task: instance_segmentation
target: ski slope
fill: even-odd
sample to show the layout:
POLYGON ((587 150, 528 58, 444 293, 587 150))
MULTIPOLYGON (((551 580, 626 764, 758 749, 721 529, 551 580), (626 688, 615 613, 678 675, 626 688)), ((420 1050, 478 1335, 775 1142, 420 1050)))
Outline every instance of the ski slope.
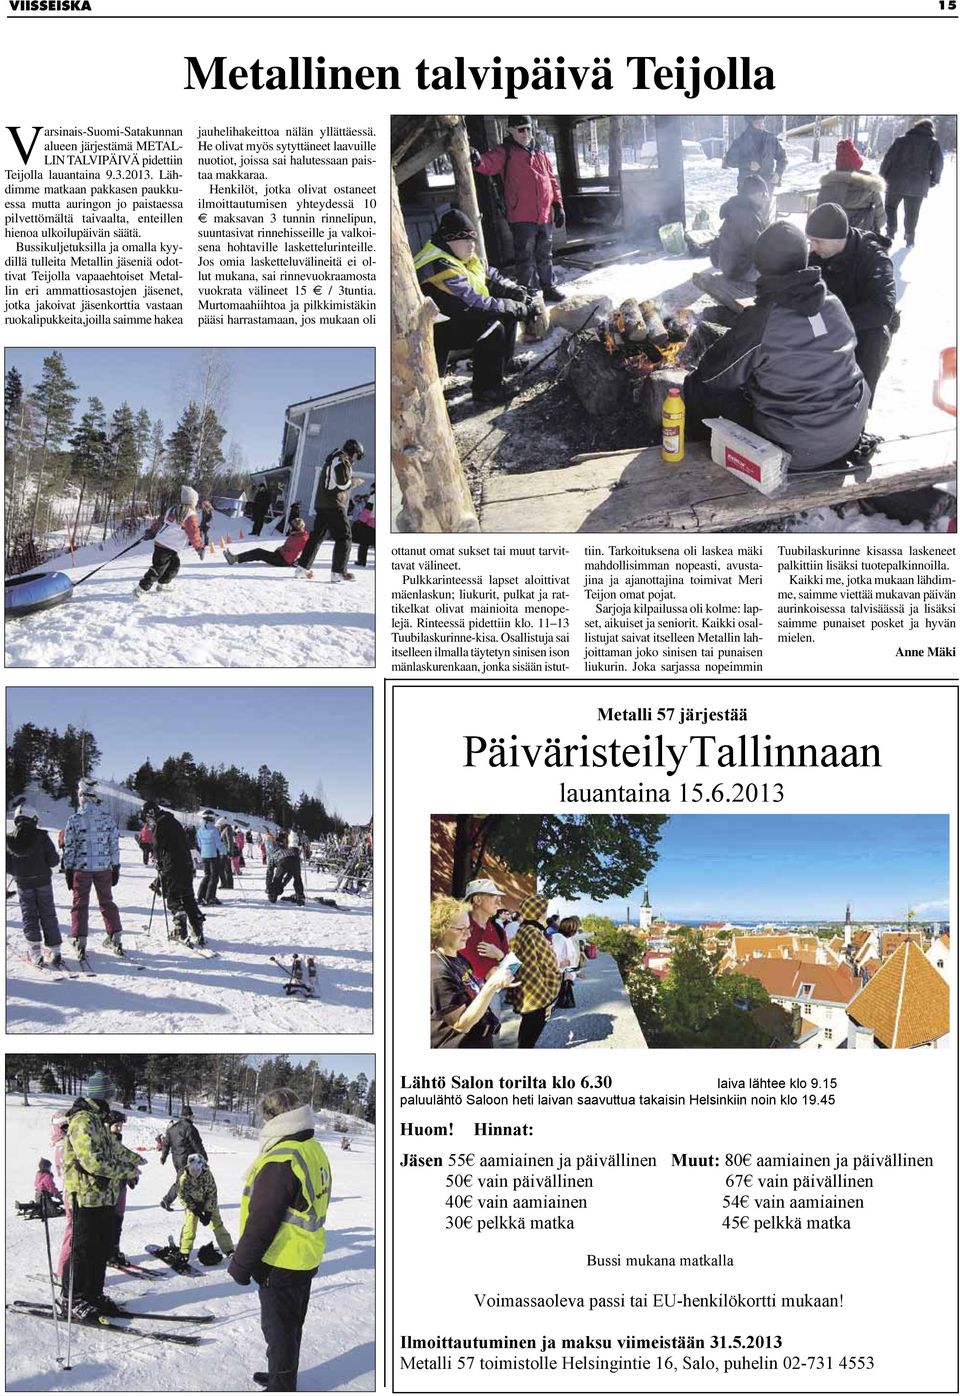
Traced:
MULTIPOLYGON (((220 956, 210 960, 167 939, 162 903, 157 900, 149 933, 143 933, 154 898, 147 885, 156 877, 155 867, 145 867, 132 834, 121 833, 121 876, 113 894, 120 911, 128 960, 101 949, 105 932, 94 892, 90 911, 88 953, 96 976, 54 980, 24 963, 19 902, 14 898, 7 901, 7 1031, 17 1033, 112 1033, 249 1032, 346 1033, 372 1031, 372 900, 334 891, 334 877, 303 868, 307 905, 266 901, 263 868, 250 859, 234 890, 219 890, 222 907, 204 909, 206 941, 220 956), (269 956, 288 956, 291 951, 315 955, 318 969, 316 997, 304 1001, 284 995, 284 978, 269 956), (337 909, 326 908, 312 899, 320 895, 336 899, 337 909)), ((67 963, 76 968, 69 936, 71 895, 62 876, 54 869, 53 886, 67 963)), ((56 826, 48 830, 56 842, 56 826)))
MULTIPOLYGON (((294 575, 294 570, 257 563, 230 566, 221 549, 228 533, 238 554, 252 546, 278 547, 283 538, 268 526, 261 538, 249 538, 249 522, 215 513, 210 535, 217 549, 200 560, 190 548, 181 552, 181 570, 168 593, 151 592, 144 600, 133 599, 136 585, 151 562, 153 542, 141 543, 76 587, 71 599, 63 605, 5 624, 6 664, 19 667, 238 667, 291 668, 371 667, 374 663, 374 568, 356 568, 353 583, 329 583, 333 543, 324 542, 317 553, 313 582, 294 575)), ((89 546, 71 560, 69 553, 46 563, 41 571, 62 571, 75 583, 111 555, 89 546)), ((183 536, 171 527, 168 534, 183 536)))
MULTIPOLYGON (((70 1373, 57 1369, 54 1329, 51 1322, 6 1314, 6 1389, 45 1391, 256 1391, 251 1373, 266 1369, 256 1284, 241 1288, 228 1277, 225 1264, 205 1270, 196 1278, 179 1276, 144 1251, 146 1244, 164 1244, 171 1231, 177 1240, 183 1215, 178 1203, 170 1214, 157 1205, 174 1178, 172 1163, 161 1166, 153 1141, 168 1125, 155 1096, 153 1114, 130 1112, 123 1142, 144 1152, 147 1162, 136 1190, 129 1192, 121 1245, 130 1262, 147 1266, 163 1277, 153 1282, 108 1270, 106 1294, 125 1307, 153 1312, 213 1313, 217 1321, 207 1325, 143 1324, 152 1331, 199 1334, 199 1346, 186 1347, 86 1328, 73 1329, 70 1373)), ((374 1131, 359 1121, 348 1152, 342 1151, 330 1116, 320 1113, 316 1135, 328 1153, 333 1177, 325 1257, 314 1284, 302 1342, 299 1389, 311 1391, 369 1391, 374 1389, 374 1131)), ((28 1109, 19 1096, 7 1097, 6 1298, 50 1302, 43 1225, 17 1218, 13 1202, 32 1199, 37 1158, 51 1157, 50 1118, 55 1107, 71 1103, 58 1096, 32 1095, 28 1109)), ((257 1131, 208 1122, 209 1110, 194 1109, 216 1182, 222 1219, 236 1242, 244 1177, 258 1150, 257 1131)), ((66 1222, 61 1218, 50 1221, 55 1261, 66 1222)), ((197 1245, 213 1239, 211 1232, 200 1226, 197 1245)))

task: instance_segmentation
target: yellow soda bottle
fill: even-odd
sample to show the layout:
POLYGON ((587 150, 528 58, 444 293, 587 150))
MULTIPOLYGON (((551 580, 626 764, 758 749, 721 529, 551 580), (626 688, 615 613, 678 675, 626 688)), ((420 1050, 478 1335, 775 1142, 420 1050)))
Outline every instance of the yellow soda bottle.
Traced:
POLYGON ((685 406, 680 387, 674 386, 669 388, 662 410, 662 461, 669 463, 677 463, 683 460, 685 451, 684 442, 685 406))

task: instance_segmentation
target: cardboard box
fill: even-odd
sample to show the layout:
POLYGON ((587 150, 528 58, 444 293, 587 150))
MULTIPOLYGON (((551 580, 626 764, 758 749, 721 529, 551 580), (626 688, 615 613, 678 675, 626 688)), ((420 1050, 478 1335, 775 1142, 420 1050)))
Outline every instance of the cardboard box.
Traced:
POLYGON ((737 424, 721 417, 703 420, 711 429, 711 457, 714 462, 765 495, 773 495, 784 482, 791 456, 780 447, 737 424))

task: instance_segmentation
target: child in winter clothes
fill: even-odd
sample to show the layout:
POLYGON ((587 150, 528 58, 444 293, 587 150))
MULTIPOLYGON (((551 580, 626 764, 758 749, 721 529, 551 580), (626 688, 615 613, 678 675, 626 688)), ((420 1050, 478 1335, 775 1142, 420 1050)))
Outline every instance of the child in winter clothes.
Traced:
POLYGON ((57 968, 61 963, 61 937, 52 889, 52 869, 59 865, 59 856, 48 834, 39 828, 39 813, 32 805, 20 804, 14 815, 15 833, 7 836, 7 870, 15 879, 22 917, 22 930, 27 943, 27 958, 38 968, 44 964, 44 946, 48 964, 57 968))
POLYGON ((239 564, 259 561, 275 567, 293 567, 307 545, 308 537, 305 524, 301 517, 291 520, 290 530, 286 539, 279 549, 271 549, 258 547, 237 555, 225 547, 224 554, 229 564, 239 564))
POLYGON ((212 522, 213 508, 212 504, 209 500, 205 500, 200 503, 199 527, 203 542, 205 547, 209 545, 209 532, 212 522))
POLYGON ((62 1202, 62 1194, 56 1186, 51 1169, 51 1160, 44 1158, 40 1158, 34 1183, 35 1193, 35 1199, 37 1203, 43 1205, 47 1197, 57 1202, 62 1202))
POLYGON ((178 516, 172 516, 172 509, 164 520, 158 518, 144 536, 154 539, 154 549, 150 567, 141 579, 135 590, 135 598, 145 596, 156 583, 159 590, 166 590, 173 582, 180 568, 179 548, 185 543, 176 540, 176 535, 168 535, 168 540, 163 543, 156 541, 158 535, 167 526, 175 523, 183 530, 186 544, 193 548, 202 560, 206 549, 200 530, 197 511, 198 493, 191 487, 184 485, 181 489, 181 507, 178 516))
POLYGON ((218 1206, 218 1197, 216 1183, 207 1161, 202 1155, 194 1153, 190 1156, 178 1179, 177 1196, 187 1210, 180 1237, 179 1248, 185 1265, 189 1260, 199 1224, 211 1227, 217 1244, 225 1255, 232 1255, 234 1248, 233 1241, 223 1222, 218 1206))
POLYGON ((369 549, 375 547, 375 484, 371 484, 369 490, 356 492, 351 501, 350 521, 353 541, 357 544, 356 566, 366 567, 369 549))

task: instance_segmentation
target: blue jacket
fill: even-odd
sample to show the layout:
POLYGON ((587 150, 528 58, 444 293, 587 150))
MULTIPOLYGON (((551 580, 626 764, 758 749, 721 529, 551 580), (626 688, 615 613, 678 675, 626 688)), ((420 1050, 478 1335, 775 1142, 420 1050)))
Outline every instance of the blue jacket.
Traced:
POLYGON ((196 844, 202 859, 211 859, 226 853, 226 847, 217 829, 212 825, 201 824, 197 829, 196 836, 196 844))

